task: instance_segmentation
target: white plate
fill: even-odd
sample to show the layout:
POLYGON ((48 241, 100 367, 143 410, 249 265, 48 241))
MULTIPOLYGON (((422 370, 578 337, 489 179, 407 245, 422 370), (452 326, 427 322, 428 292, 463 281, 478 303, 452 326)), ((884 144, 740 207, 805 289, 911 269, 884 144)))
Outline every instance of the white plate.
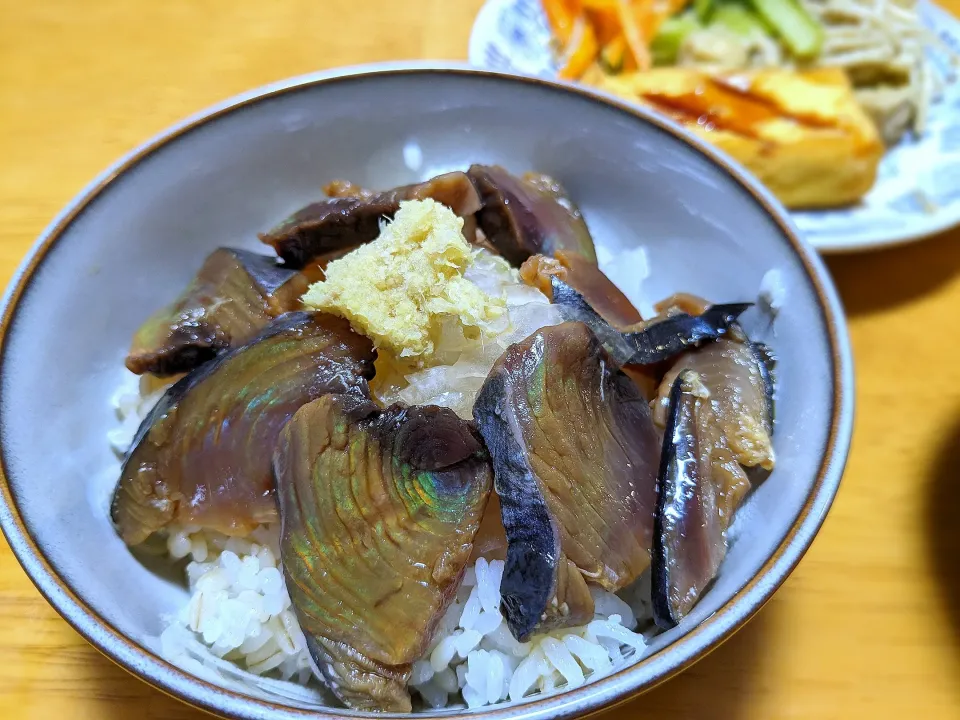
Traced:
MULTIPOLYGON (((875 186, 857 206, 837 210, 793 212, 793 217, 798 227, 815 247, 824 252, 865 250, 913 241, 960 224, 960 83, 951 82, 931 109, 927 129, 922 137, 906 139, 887 152, 881 163, 875 186)), ((470 40, 469 59, 473 65, 499 71, 553 77, 557 72, 548 45, 550 34, 539 0, 488 0, 475 20, 470 40)), ((927 0, 919 0, 921 19, 951 48, 960 55, 960 21, 927 0)), ((949 74, 949 61, 941 51, 930 51, 931 60, 944 75, 949 74)))

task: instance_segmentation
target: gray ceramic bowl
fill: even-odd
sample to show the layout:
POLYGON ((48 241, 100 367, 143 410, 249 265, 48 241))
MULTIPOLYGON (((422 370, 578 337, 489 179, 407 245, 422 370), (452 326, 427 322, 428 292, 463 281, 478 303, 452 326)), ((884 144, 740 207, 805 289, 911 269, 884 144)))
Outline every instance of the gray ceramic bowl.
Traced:
MULTIPOLYGON (((842 312, 825 270, 769 194, 728 159, 657 116, 570 87, 453 67, 441 69, 382 67, 335 75, 317 75, 278 84, 228 101, 151 140, 99 177, 71 203, 42 236, 9 289, 0 323, 0 425, 2 457, 0 523, 18 559, 45 597, 84 637, 121 665, 168 693, 214 713, 239 718, 300 718, 313 712, 227 691, 185 674, 144 647, 161 630, 160 616, 183 603, 185 590, 147 570, 129 554, 109 524, 105 503, 114 477, 103 475, 115 463, 104 434, 117 423, 109 399, 123 372, 122 360, 132 332, 149 313, 178 293, 209 251, 221 244, 256 246, 255 234, 316 196, 323 182, 340 177, 381 188, 478 161, 542 171, 560 178, 580 205, 599 243, 614 251, 644 244, 653 274, 642 287, 654 299, 682 289, 723 301, 754 299, 766 270, 780 270, 788 297, 772 331, 757 314, 748 330, 766 337, 779 355, 777 469, 739 512, 737 536, 716 584, 681 626, 658 637, 642 661, 574 691, 465 715, 526 720, 569 717, 610 705, 651 687, 694 663, 748 620, 782 583, 812 541, 836 493, 848 449, 853 411, 852 365, 842 312)), ((331 716, 356 716, 347 710, 319 708, 331 716)))

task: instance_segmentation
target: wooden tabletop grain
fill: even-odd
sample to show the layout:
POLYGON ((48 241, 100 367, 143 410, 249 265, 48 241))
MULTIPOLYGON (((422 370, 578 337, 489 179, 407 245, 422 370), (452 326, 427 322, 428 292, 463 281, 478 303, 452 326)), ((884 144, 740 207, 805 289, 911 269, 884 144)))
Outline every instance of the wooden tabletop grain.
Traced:
MULTIPOLYGON (((813 547, 786 584, 746 628, 687 673, 607 716, 613 718, 750 720, 852 718, 960 718, 960 270, 959 229, 904 248, 827 260, 847 309, 857 368, 857 420, 852 454, 837 502, 813 547)), ((345 64, 396 59, 465 59, 470 24, 482 0, 269 0, 167 0, 161 3, 126 0, 0 0, 0 287, 6 284, 37 234, 76 192, 113 160, 173 122, 233 94, 285 77, 345 64)), ((0 540, 0 716, 21 718, 174 720, 205 717, 125 673, 84 642, 42 599, 0 540)), ((948 7, 960 14, 960 0, 949 0, 948 7)))

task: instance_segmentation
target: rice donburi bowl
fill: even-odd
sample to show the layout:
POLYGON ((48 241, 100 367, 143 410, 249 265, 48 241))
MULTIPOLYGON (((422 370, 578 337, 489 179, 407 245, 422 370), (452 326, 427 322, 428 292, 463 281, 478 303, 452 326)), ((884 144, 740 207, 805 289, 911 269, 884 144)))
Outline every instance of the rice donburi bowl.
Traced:
MULTIPOLYGON (((271 710, 285 716, 297 713, 284 707, 315 707, 319 703, 333 706, 332 698, 327 694, 324 684, 311 679, 305 690, 302 686, 282 681, 284 676, 297 680, 304 664, 311 665, 311 662, 322 677, 323 666, 315 661, 308 651, 309 658, 294 660, 270 669, 259 667, 260 674, 254 684, 246 672, 266 660, 274 664, 277 661, 275 649, 270 646, 258 648, 266 654, 258 659, 251 646, 256 644, 252 639, 245 647, 249 654, 239 658, 228 651, 223 659, 211 652, 211 644, 205 644, 201 633, 200 638, 191 629, 188 636, 167 631, 176 625, 179 612, 188 604, 189 590, 183 600, 178 599, 184 591, 175 589, 200 579, 186 576, 186 563, 170 563, 170 550, 167 547, 174 538, 177 553, 189 553, 199 567, 193 570, 213 571, 214 566, 224 571, 226 582, 215 575, 203 585, 216 592, 227 590, 227 599, 234 600, 245 590, 263 597, 264 611, 270 615, 261 625, 271 624, 276 645, 287 649, 299 647, 300 642, 295 630, 287 628, 291 614, 306 637, 308 623, 301 624, 292 598, 288 607, 283 594, 291 596, 289 580, 284 578, 284 567, 275 568, 283 581, 282 591, 277 593, 276 574, 266 571, 270 569, 272 554, 277 561, 284 545, 279 541, 279 510, 271 509, 269 503, 245 503, 251 509, 251 517, 242 517, 233 513, 198 512, 199 518, 185 518, 199 522, 170 522, 165 529, 151 533, 150 539, 134 546, 134 554, 123 551, 123 542, 112 527, 110 508, 104 508, 101 499, 115 487, 119 471, 112 472, 112 477, 99 477, 103 462, 97 461, 96 465, 82 458, 96 456, 100 452, 92 434, 90 439, 77 446, 72 439, 88 432, 99 430, 100 448, 108 449, 102 442, 105 423, 97 419, 96 407, 98 402, 106 409, 110 407, 108 400, 113 395, 120 412, 129 419, 118 427, 114 421, 111 440, 120 447, 128 443, 137 429, 138 416, 149 413, 157 396, 149 396, 157 391, 165 395, 163 384, 176 379, 184 370, 178 370, 166 379, 142 381, 141 388, 132 375, 119 382, 122 356, 99 365, 101 374, 89 376, 89 380, 73 386, 75 390, 63 384, 68 378, 74 377, 72 366, 63 367, 64 372, 48 376, 46 382, 34 383, 28 377, 34 372, 30 365, 19 362, 24 352, 31 350, 27 338, 41 327, 25 319, 31 316, 32 308, 38 307, 36 301, 20 302, 21 290, 15 290, 10 308, 16 308, 17 320, 13 325, 4 325, 4 358, 3 369, 5 370, 0 412, 4 412, 3 472, 17 499, 16 517, 23 517, 33 537, 40 543, 42 555, 51 559, 53 572, 63 575, 83 603, 91 603, 99 617, 106 618, 106 633, 112 633, 117 628, 148 651, 138 650, 132 643, 126 646, 117 645, 112 639, 100 634, 94 624, 103 620, 89 620, 71 609, 70 601, 61 599, 57 591, 49 586, 44 572, 29 561, 30 552, 16 539, 16 530, 11 526, 9 516, 3 521, 5 530, 12 541, 20 559, 59 609, 63 610, 71 621, 76 623, 80 630, 113 656, 151 680, 192 701, 211 709, 246 717, 254 707, 261 707, 264 698, 274 698, 271 710), (90 419, 94 422, 75 424, 68 436, 63 436, 72 448, 83 448, 80 457, 74 451, 70 456, 36 456, 30 447, 19 442, 21 423, 12 423, 10 413, 15 408, 23 408, 21 388, 29 386, 35 389, 33 405, 40 408, 46 407, 46 397, 59 388, 60 397, 73 404, 70 407, 87 407, 94 411, 90 419), (91 481, 91 486, 66 485, 51 494, 47 493, 45 503, 33 504, 33 486, 43 487, 45 480, 39 476, 29 482, 37 485, 24 485, 22 478, 35 477, 32 467, 39 471, 51 462, 59 462, 60 459, 80 462, 91 481), (188 641, 197 641, 207 650, 207 657, 189 672, 208 681, 215 681, 215 685, 208 685, 171 669, 164 669, 153 653, 171 656, 169 653, 179 653, 178 660, 184 660, 184 656, 191 652, 181 652, 188 641), (85 568, 68 569, 69 554, 75 551, 83 553, 90 547, 87 537, 101 536, 99 546, 109 551, 96 553, 98 583, 105 591, 91 591, 87 581, 84 578, 88 571, 85 568), (46 541, 58 527, 71 534, 71 544, 51 547, 46 541), (115 568, 124 567, 123 577, 137 580, 107 592, 108 588, 114 587, 114 579, 122 577, 111 573, 116 572, 115 568), (128 660, 129 652, 144 654, 144 663, 128 660), (42 518, 50 513, 55 513, 58 521, 53 525, 42 518), (74 489, 80 489, 90 500, 74 498, 74 489), (237 526, 215 528, 232 517, 237 526), (81 523, 80 516, 88 516, 88 508, 97 512, 81 523), (239 693, 248 693, 260 699, 247 700, 239 693), (250 555, 255 556, 260 567, 254 568, 250 555), (80 392, 85 399, 77 405, 77 392, 80 392), (158 557, 149 557, 151 550, 162 554, 158 557), (275 630, 278 623, 284 629, 284 634, 275 630), (205 528, 203 523, 212 522, 215 527, 205 528), (218 691, 215 686, 226 687, 226 691, 218 691), (10 385, 11 378, 17 378, 16 384, 10 385), (233 563, 232 554, 240 563, 233 563), (136 563, 143 561, 143 570, 136 563), (101 528, 111 536, 102 535, 101 528), (210 673, 211 664, 216 673, 210 673), (63 504, 70 499, 70 506, 63 504), (206 544, 206 556, 202 544, 206 544), (270 618, 277 618, 270 624, 270 618), (72 514, 77 516, 76 523, 72 514)), ((784 302, 770 334, 766 334, 769 318, 760 312, 761 308, 749 309, 734 321, 736 307, 719 306, 703 322, 728 323, 723 339, 735 344, 740 336, 730 327, 739 323, 749 331, 750 341, 769 341, 770 345, 780 352, 783 348, 788 362, 778 365, 778 430, 777 451, 778 470, 769 480, 755 484, 743 512, 739 513, 727 536, 733 541, 728 543, 728 561, 712 587, 701 594, 699 601, 676 629, 656 635, 650 633, 649 609, 643 614, 644 605, 626 589, 613 591, 632 611, 640 607, 639 624, 633 625, 633 619, 628 617, 622 606, 607 606, 594 595, 599 583, 594 580, 586 582, 587 593, 578 592, 577 584, 569 585, 570 597, 567 610, 574 610, 581 618, 587 595, 593 600, 594 620, 620 615, 624 623, 621 623, 621 628, 629 624, 644 636, 645 649, 640 653, 622 641, 617 650, 624 656, 631 655, 630 661, 617 665, 612 660, 613 676, 605 679, 603 672, 595 672, 583 664, 583 659, 567 647, 586 679, 586 686, 578 691, 556 697, 576 700, 576 702, 598 700, 600 703, 610 699, 616 687, 623 691, 625 681, 632 686, 637 678, 645 678, 653 673, 661 672, 665 658, 669 664, 692 648, 709 642, 724 627, 730 627, 711 618, 703 625, 703 631, 696 630, 665 655, 660 649, 722 606, 724 611, 718 617, 731 618, 729 608, 725 604, 735 593, 738 583, 743 583, 756 571, 747 569, 757 562, 758 569, 763 562, 763 553, 767 553, 767 539, 762 540, 758 547, 754 536, 745 544, 740 539, 746 533, 748 537, 757 529, 764 535, 768 526, 777 533, 794 521, 768 503, 770 497, 777 498, 777 502, 787 503, 787 507, 796 508, 795 497, 806 497, 807 493, 812 492, 805 474, 811 460, 797 455, 793 447, 797 433, 796 415, 797 409, 791 376, 794 361, 802 355, 806 367, 818 377, 819 365, 816 356, 798 348, 794 342, 796 327, 796 312, 809 313, 810 297, 806 295, 802 271, 798 271, 790 250, 778 249, 775 243, 772 250, 758 249, 758 258, 764 258, 764 264, 747 263, 746 282, 733 283, 723 280, 726 260, 715 261, 715 267, 720 268, 720 283, 711 284, 694 268, 694 281, 687 286, 683 280, 687 273, 671 260, 671 255, 656 241, 656 232, 651 235, 649 228, 636 236, 646 240, 647 253, 633 245, 632 233, 621 233, 623 243, 611 242, 611 227, 606 224, 606 216, 598 214, 595 193, 574 175, 562 172, 557 175, 573 184, 573 198, 585 204, 594 234, 598 234, 600 241, 596 250, 601 267, 627 291, 633 303, 648 320, 658 314, 650 300, 666 298, 678 289, 697 289, 711 299, 748 301, 755 298, 761 273, 772 268, 782 269, 789 290, 787 302, 784 302), (649 268, 651 271, 640 294, 633 283, 645 273, 641 270, 645 254, 649 254, 649 268), (637 656, 649 657, 638 665, 632 663, 637 656), (747 568, 742 565, 745 552, 747 558, 756 557, 756 560, 747 560, 747 568), (758 509, 764 519, 758 520, 758 509), (633 247, 624 254, 623 249, 633 247), (570 606, 570 600, 578 601, 570 606)), ((155 420, 166 413, 168 419, 176 416, 185 408, 202 405, 195 390, 203 385, 209 397, 219 398, 236 397, 223 389, 224 373, 213 371, 231 364, 239 377, 244 372, 253 372, 274 355, 288 357, 291 368, 299 366, 297 350, 301 347, 290 340, 292 335, 309 341, 315 364, 342 370, 337 376, 341 384, 335 393, 323 392, 317 401, 332 395, 343 396, 353 392, 352 388, 363 383, 373 392, 378 391, 378 383, 390 376, 385 372, 381 372, 385 367, 379 358, 373 360, 374 379, 372 381, 367 377, 370 373, 370 359, 363 350, 363 343, 374 343, 368 335, 352 330, 351 320, 335 315, 339 320, 325 320, 320 327, 307 327, 305 320, 301 322, 300 312, 312 311, 295 309, 292 317, 283 317, 282 309, 286 297, 302 298, 305 288, 295 287, 297 281, 287 285, 275 273, 267 272, 258 259, 238 258, 236 253, 222 253, 212 261, 213 275, 231 269, 226 273, 235 279, 243 274, 235 271, 239 267, 253 267, 256 285, 265 291, 266 309, 263 311, 268 325, 278 321, 264 339, 269 340, 258 352, 248 357, 238 365, 231 360, 233 353, 241 346, 251 345, 248 340, 233 348, 229 343, 223 346, 223 338, 241 326, 234 323, 228 333, 212 333, 204 337, 205 347, 196 346, 199 356, 205 352, 210 354, 201 364, 212 368, 181 386, 179 392, 166 399, 174 404, 176 408, 167 413, 160 412, 155 420), (361 350, 359 360, 354 351, 361 350), (292 355, 284 355, 288 350, 292 355)), ((609 317, 610 308, 601 307, 601 303, 589 296, 590 302, 577 302, 577 296, 569 292, 572 283, 560 279, 560 283, 554 283, 550 274, 550 254, 539 253, 543 258, 534 268, 545 272, 527 273, 527 278, 521 278, 524 293, 534 290, 551 302, 540 302, 533 310, 542 311, 544 306, 566 312, 562 322, 550 324, 546 319, 532 324, 524 335, 517 337, 506 343, 507 348, 518 346, 510 357, 523 359, 535 356, 541 344, 546 349, 579 347, 582 353, 591 353, 591 357, 610 358, 612 361, 605 366, 615 371, 621 364, 616 358, 624 352, 624 347, 618 340, 618 335, 606 331, 604 325, 588 323, 592 318, 588 310, 594 309, 599 312, 601 319, 609 317), (578 337, 551 329, 577 322, 588 327, 589 333, 581 333, 578 337), (584 342, 584 338, 597 340, 594 346, 584 342), (533 336, 539 333, 540 345, 533 336), (522 341, 533 338, 529 344, 522 341)), ((41 262, 45 272, 32 275, 30 285, 22 295, 23 299, 43 297, 45 302, 59 302, 66 324, 61 330, 64 340, 72 344, 78 354, 76 355, 78 367, 86 367, 86 352, 94 347, 77 341, 77 333, 84 325, 77 323, 75 309, 79 309, 76 303, 62 303, 63 294, 58 286, 49 284, 52 277, 57 277, 58 269, 76 246, 77 234, 84 228, 97 227, 98 236, 108 240, 111 232, 103 223, 105 217, 99 208, 110 208, 110 213, 118 208, 111 200, 122 196, 119 192, 138 179, 148 177, 161 158, 175 159, 164 150, 142 164, 143 171, 135 175, 121 175, 101 197, 98 197, 90 206, 98 208, 98 212, 85 213, 69 225, 58 246, 41 262)), ((205 245, 204 252, 173 256, 178 258, 178 266, 153 265, 152 275, 144 276, 143 290, 139 296, 133 285, 133 302, 125 306, 117 305, 116 310, 127 318, 122 324, 105 326, 104 334, 98 335, 98 343, 109 337, 109 346, 117 348, 121 343, 128 344, 137 323, 142 323, 147 315, 161 305, 173 301, 178 292, 186 286, 190 272, 197 272, 205 265, 202 255, 217 246, 210 241, 205 245), (176 274, 168 271, 176 269, 176 274)), ((389 404, 393 404, 395 400, 371 396, 376 407, 368 412, 365 408, 356 408, 358 414, 351 414, 349 438, 365 443, 368 448, 379 448, 383 457, 383 448, 399 449, 396 455, 401 458, 403 445, 391 444, 390 433, 384 434, 385 429, 402 426, 398 418, 387 413, 389 404)), ((466 560, 463 576, 453 580, 458 590, 446 607, 451 615, 453 606, 459 599, 466 608, 468 604, 469 593, 477 574, 477 566, 481 556, 487 561, 487 568, 493 568, 494 578, 500 573, 500 580, 497 581, 504 596, 515 595, 525 587, 523 583, 502 582, 503 577, 510 576, 509 571, 503 572, 497 561, 509 562, 501 543, 498 557, 497 542, 486 543, 466 560), (455 597, 466 594, 465 599, 455 597), (473 565, 473 573, 468 568, 473 565)), ((621 385, 619 372, 587 374, 596 387, 616 390, 613 396, 609 392, 601 395, 620 398, 616 407, 634 406, 629 400, 639 392, 647 400, 662 395, 654 385, 661 371, 655 373, 653 379, 634 373, 630 375, 631 386, 621 385)), ((520 370, 524 365, 507 359, 497 364, 497 393, 487 395, 495 406, 497 396, 523 399, 536 379, 536 374, 527 377, 520 370)), ((150 205, 127 206, 131 212, 145 217, 141 225, 148 234, 142 245, 110 246, 112 255, 98 255, 101 250, 85 245, 86 252, 91 252, 91 258, 97 257, 107 272, 115 272, 112 265, 113 257, 126 258, 133 251, 141 252, 141 249, 160 248, 149 236, 163 228, 151 229, 150 205)), ((224 214, 217 183, 210 186, 204 205, 212 201, 221 208, 215 215, 211 207, 210 221, 213 228, 225 222, 224 232, 213 234, 219 238, 216 243, 228 249, 238 242, 245 250, 254 250, 255 243, 243 242, 243 234, 237 235, 229 214, 224 214)), ((551 700, 550 680, 534 678, 524 702, 517 709, 521 714, 535 714, 556 706, 558 700, 551 700), (546 692, 540 692, 540 684, 546 692)), ((420 681, 416 683, 426 688, 426 694, 418 690, 411 692, 414 707, 429 705, 426 695, 438 687, 443 690, 443 684, 450 684, 450 674, 435 670, 428 680, 426 667, 415 662, 419 674, 411 672, 410 680, 420 681)), ((461 451, 473 445, 464 439, 480 433, 479 424, 469 420, 472 414, 456 408, 454 402, 438 402, 447 406, 455 418, 467 425, 468 434, 442 437, 461 437, 461 451)), ((440 639, 446 628, 453 628, 447 632, 462 637, 472 622, 469 614, 465 618, 466 628, 458 618, 454 626, 442 615, 435 627, 431 643, 440 639)), ((500 493, 490 489, 475 540, 486 537, 497 539, 496 534, 483 531, 490 517, 501 513, 488 512, 501 498, 500 493)), ((590 555, 563 539, 559 541, 562 552, 571 558, 575 566, 595 573, 589 566, 590 555)), ((477 262, 481 268, 485 261, 503 267, 497 259, 498 254, 511 270, 518 271, 517 264, 512 260, 506 260, 506 253, 492 252, 487 246, 488 255, 478 255, 462 275, 477 275, 472 266, 477 262)), ((426 383, 414 386, 423 395, 401 400, 405 406, 425 406, 439 404, 432 399, 439 394, 426 383)), ((528 466, 536 463, 539 449, 535 435, 521 433, 512 439, 523 443, 528 466)), ((542 640, 554 633, 561 633, 557 638, 564 645, 577 643, 563 634, 566 631, 566 635, 576 634, 571 628, 531 628, 531 636, 542 640)), ((424 381, 439 375, 442 378, 446 375, 449 362, 433 364, 432 360, 413 370, 422 374, 424 381)), ((569 351, 547 355, 553 363, 546 367, 556 369, 561 379, 572 365, 561 362, 569 351)), ((675 298, 673 314, 684 308, 688 316, 699 317, 707 313, 700 313, 695 305, 686 304, 691 298, 675 298)), ((818 406, 829 408, 829 403, 818 399, 823 385, 812 385, 813 394, 805 406, 809 410, 818 406)), ((492 298, 500 297, 504 299, 504 306, 509 311, 509 292, 502 293, 497 288, 485 288, 480 281, 472 281, 492 298)), ((632 418, 628 422, 610 424, 611 431, 603 437, 618 437, 634 426, 632 418)), ((532 612, 522 612, 531 606, 522 602, 516 605, 517 614, 509 621, 517 628, 522 617, 535 618, 532 612)), ((535 551, 548 554, 553 540, 541 533, 533 539, 537 540, 535 551)), ((661 404, 654 403, 650 417, 660 417, 654 424, 657 439, 663 433, 661 404)), ((510 648, 492 646, 493 640, 488 640, 483 633, 481 644, 474 649, 507 653, 510 648)), ((284 391, 298 392, 303 383, 298 384, 296 373, 283 375, 286 383, 284 391)), ((453 378, 473 378, 477 369, 465 365, 451 375, 453 378)), ((468 667, 460 671, 463 676, 469 670, 469 661, 462 661, 457 654, 447 667, 459 679, 456 665, 466 664, 468 667)), ((444 488, 449 488, 453 477, 438 478, 431 486, 441 495, 444 488)), ((683 388, 683 398, 686 404, 700 391, 687 381, 683 388)), ((455 707, 457 704, 465 704, 463 693, 446 692, 447 703, 455 707)), ((595 406, 596 417, 620 418, 608 406, 595 406)), ((69 467, 51 471, 43 471, 46 476, 70 477, 75 473, 69 467)), ((706 350, 708 345, 717 349, 722 356, 730 346, 712 339, 698 350, 706 350)), ((501 356, 507 355, 505 347, 494 356, 483 369, 488 376, 501 356)), ((624 567, 633 567, 634 573, 637 555, 627 552, 620 558, 624 567)), ((573 415, 564 415, 570 404, 563 396, 563 402, 554 403, 561 410, 558 416, 562 420, 573 415)), ((352 174, 348 170, 343 175, 368 179, 370 185, 377 186, 376 175, 352 174)), ((96 291, 92 295, 78 295, 77 297, 89 297, 94 304, 111 293, 96 291)), ((481 376, 474 386, 466 388, 475 398, 486 378, 481 376)), ((719 247, 727 247, 723 229, 718 227, 715 237, 719 247)), ((639 329, 626 330, 623 324, 607 323, 622 336, 639 329)), ((451 422, 451 414, 444 413, 442 426, 455 429, 463 427, 451 422)), ((558 673, 552 679, 558 688, 569 684, 566 677, 558 673)), ((577 262, 565 257, 568 281, 572 272, 575 279, 577 270, 570 270, 577 262)), ((489 453, 488 445, 494 444, 480 434, 481 454, 489 453)), ((207 233, 205 220, 193 221, 196 232, 207 233)), ((212 643, 216 643, 218 638, 229 645, 230 637, 217 638, 214 622, 210 634, 212 643)), ((204 459, 213 470, 222 466, 216 456, 204 459)), ((620 481, 617 477, 603 477, 602 489, 620 481)), ((463 458, 447 458, 454 466, 475 455, 472 451, 463 458)), ((166 421, 171 433, 181 439, 175 422, 166 421)), ((477 486, 482 494, 483 477, 468 483, 467 487, 477 486)), ((310 199, 309 195, 304 195, 302 190, 291 195, 297 201, 310 199)), ((260 216, 259 228, 269 225, 269 213, 260 216)), ((471 342, 473 331, 469 330, 461 333, 463 340, 461 342, 471 342)), ((228 615, 235 615, 238 607, 233 603, 226 604, 228 615)), ((431 472, 436 476, 445 474, 446 467, 434 468, 431 472)), ((83 269, 86 261, 70 261, 74 268, 83 269)), ((38 438, 46 437, 47 428, 36 428, 38 438)), ((308 474, 296 472, 297 487, 308 474)), ((662 344, 650 343, 644 345, 646 353, 662 344)), ((269 251, 254 251, 259 258, 269 258, 269 251)), ((397 481, 398 476, 402 480, 402 473, 392 478, 394 489, 402 484, 397 481)), ((750 212, 756 212, 747 208, 745 217, 747 223, 753 222, 750 212)), ((509 636, 522 645, 533 640, 518 640, 511 631, 509 636)), ((708 196, 703 206, 707 212, 716 212, 711 210, 708 196)), ((511 496, 509 481, 503 494, 506 499, 511 496)), ((221 314, 224 328, 233 321, 221 314)), ((392 386, 398 393, 405 389, 399 382, 392 386)), ((483 654, 475 656, 475 669, 480 667, 477 663, 484 658, 483 654)), ((501 621, 501 629, 510 627, 505 616, 501 621)), ((444 206, 452 209, 456 203, 439 201, 444 206)), ((749 586, 743 591, 751 596, 757 594, 749 586)), ((48 414, 49 418, 69 417, 58 413, 48 414)), ((492 601, 486 590, 483 593, 488 606, 492 601)), ((77 286, 69 280, 64 284, 64 289, 77 286)), ((313 436, 301 438, 306 443, 315 441, 313 436)), ((183 191, 190 187, 190 179, 186 177, 183 191)), ((165 201, 162 195, 156 200, 161 208, 165 201)), ((444 387, 441 379, 435 387, 440 391, 444 387)), ((797 557, 791 550, 785 557, 794 559, 797 557)), ((185 142, 183 145, 178 141, 173 147, 189 147, 185 142)), ((487 318, 488 323, 500 322, 497 318, 487 318)), ((310 429, 320 424, 313 422, 306 424, 310 429)), ((376 227, 374 237, 380 236, 379 224, 376 227)), ((427 447, 430 443, 417 443, 416 447, 427 447)), ((316 385, 310 385, 309 392, 317 391, 316 385)), ((526 167, 537 167, 537 163, 529 162, 526 167)), ((801 519, 807 517, 807 510, 802 510, 801 519)), ((813 347, 817 348, 818 338, 813 338, 813 347)), ((270 202, 273 206, 279 205, 274 197, 270 202)), ((243 597, 255 603, 249 593, 243 597)), ((616 187, 607 188, 616 196, 616 187)), ((520 407, 517 403, 511 403, 511 409, 520 407)), ((490 623, 494 618, 484 617, 485 622, 490 623)), ((536 663, 529 663, 526 669, 532 669, 536 663)), ((571 573, 566 580, 577 580, 571 573)), ((641 586, 630 585, 631 592, 641 586)), ((330 628, 323 629, 327 634, 333 634, 330 628)), ((809 523, 804 522, 804 527, 810 532, 809 523)), ((664 177, 670 178, 670 171, 665 171, 664 177)), ((524 413, 515 413, 514 421, 524 413)), ((56 425, 49 426, 50 431, 56 431, 56 425)), ((801 428, 801 437, 809 431, 801 428)), ((128 263, 128 267, 133 267, 129 259, 122 260, 128 263)), ((462 393, 460 400, 465 400, 467 393, 462 393)), ((539 492, 546 504, 546 494, 539 492)), ((605 580, 610 582, 612 575, 605 576, 605 580)), ((309 643, 304 636, 303 647, 309 643)), ((510 668, 503 667, 505 676, 510 668)), ((418 541, 415 549, 424 545, 418 541)), ((327 637, 315 631, 311 634, 327 637)), ((484 337, 492 337, 490 332, 485 333, 484 337)), ((58 282, 68 279, 62 275, 58 282)), ((530 305, 534 303, 517 303, 519 305, 530 305)), ((429 433, 418 437, 432 437, 429 433)), ((314 283, 318 278, 307 278, 314 283)), ((345 411, 343 404, 336 407, 345 411)), ((170 247, 179 247, 179 241, 170 247)), ((584 637, 588 644, 592 644, 590 639, 584 637)), ((474 542, 477 549, 482 543, 474 542)), ((585 625, 571 626, 582 629, 585 625)), ((131 290, 118 290, 129 294, 131 290)), ((764 285, 769 290, 771 282, 764 285)), ((402 375, 403 379, 414 373, 402 375)), ((270 263, 276 269, 277 262, 270 263)), ((817 494, 818 499, 823 497, 822 493, 817 494)), ((388 488, 389 485, 382 483, 382 487, 388 488)), ((653 579, 648 575, 645 582, 653 579)), ((426 422, 427 429, 433 425, 426 422)), ((486 626, 479 625, 482 632, 486 626)), ((569 664, 564 667, 571 672, 569 664)), ((510 441, 509 435, 502 436, 510 441)), ((490 466, 495 464, 491 457, 490 466)), ((522 629, 517 631, 523 637, 522 629)), ((479 699, 475 694, 473 702, 479 699)), ((480 606, 481 614, 485 606, 480 606)), ((558 618, 550 618, 551 623, 558 618)), ((654 472, 659 473, 659 466, 654 472)), ((609 517, 604 522, 609 524, 609 517)), ((312 666, 309 673, 315 670, 312 666)))
POLYGON ((192 596, 159 636, 163 655, 178 666, 220 683, 299 684, 294 694, 327 691, 350 709, 403 712, 458 703, 476 707, 582 685, 644 654, 648 637, 677 625, 708 590, 727 551, 727 530, 752 483, 748 473, 773 470, 774 357, 771 348, 748 337, 736 320, 751 303, 714 305, 689 294, 667 298, 646 319, 599 269, 588 226, 558 181, 542 175, 515 176, 499 167, 476 165, 417 184, 375 193, 345 181, 329 184, 327 194, 260 236, 279 258, 222 247, 210 255, 183 292, 136 331, 126 363, 154 397, 124 395, 116 400, 123 426, 112 440, 124 459, 110 517, 130 548, 153 547, 172 562, 187 559, 183 574, 192 596))

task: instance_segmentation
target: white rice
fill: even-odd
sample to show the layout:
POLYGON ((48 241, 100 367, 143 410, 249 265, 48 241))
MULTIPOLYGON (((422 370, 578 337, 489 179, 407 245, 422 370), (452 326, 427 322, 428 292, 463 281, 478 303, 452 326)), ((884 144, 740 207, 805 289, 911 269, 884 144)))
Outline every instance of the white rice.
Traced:
MULTIPOLYGON (((470 707, 520 700, 533 694, 570 689, 608 674, 645 650, 645 638, 632 630, 638 625, 634 609, 617 595, 592 587, 596 618, 586 625, 538 635, 524 644, 513 638, 500 611, 500 583, 504 562, 481 559, 467 569, 462 585, 440 623, 428 651, 413 666, 409 685, 429 707, 438 708, 464 703, 470 707)), ((171 559, 191 558, 185 569, 191 598, 175 615, 165 618, 167 627, 159 639, 163 656, 179 667, 225 685, 238 679, 262 689, 262 675, 308 687, 322 682, 307 649, 278 565, 277 528, 260 527, 248 541, 175 525, 166 539, 171 559)), ((275 694, 298 697, 274 681, 269 689, 275 694)))
POLYGON ((504 565, 503 561, 480 559, 469 569, 454 601, 441 621, 436 637, 424 657, 414 664, 410 684, 430 707, 439 708, 462 701, 472 708, 507 700, 516 701, 535 693, 574 688, 608 673, 645 649, 644 636, 632 631, 637 623, 633 609, 616 595, 597 588, 591 589, 595 602, 595 619, 587 625, 538 635, 528 642, 520 643, 511 634, 501 613, 499 587, 504 565))
POLYGON ((131 373, 127 372, 123 375, 125 380, 115 392, 111 400, 112 404, 116 411, 120 424, 115 428, 107 432, 107 439, 111 447, 117 455, 122 457, 132 444, 137 431, 143 420, 163 395, 165 388, 161 388, 152 392, 142 392, 141 388, 143 384, 139 378, 131 373))
POLYGON ((256 676, 274 671, 282 679, 306 683, 312 674, 311 664, 304 637, 293 611, 278 561, 279 552, 278 533, 262 526, 249 539, 229 538, 220 534, 193 528, 171 527, 167 539, 168 552, 173 559, 192 558, 185 568, 191 596, 189 602, 174 616, 168 619, 169 625, 189 629, 216 657, 229 659, 256 676))
POLYGON ((598 264, 605 275, 627 295, 643 318, 649 320, 657 314, 655 304, 644 286, 651 273, 649 258, 645 246, 637 246, 614 253, 608 250, 602 245, 598 245, 596 249, 598 264))
POLYGON ((787 290, 784 281, 782 271, 776 268, 772 268, 765 273, 761 280, 759 295, 759 300, 761 307, 765 309, 771 317, 776 317, 786 300, 787 290))

